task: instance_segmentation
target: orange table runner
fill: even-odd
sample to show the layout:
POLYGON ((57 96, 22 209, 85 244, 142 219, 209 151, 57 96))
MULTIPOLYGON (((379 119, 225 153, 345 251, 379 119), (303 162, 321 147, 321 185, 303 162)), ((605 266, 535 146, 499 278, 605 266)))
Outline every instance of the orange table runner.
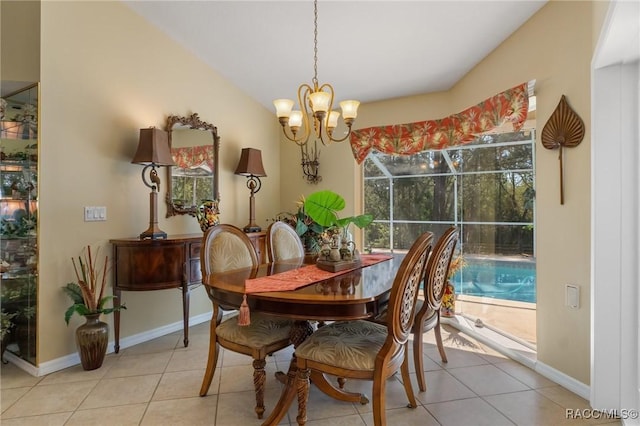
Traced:
POLYGON ((380 254, 360 254, 361 261, 361 265, 356 268, 334 272, 325 271, 320 269, 315 265, 310 265, 300 268, 268 276, 245 280, 245 294, 276 291, 289 291, 336 276, 344 274, 356 269, 372 265, 392 258, 392 256, 380 254))

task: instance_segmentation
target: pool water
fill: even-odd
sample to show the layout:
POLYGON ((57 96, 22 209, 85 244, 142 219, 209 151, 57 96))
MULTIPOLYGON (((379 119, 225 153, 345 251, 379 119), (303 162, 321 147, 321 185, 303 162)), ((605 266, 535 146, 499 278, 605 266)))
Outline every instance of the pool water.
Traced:
POLYGON ((536 303, 536 277, 535 262, 529 261, 477 260, 466 260, 466 266, 455 274, 452 280, 456 289, 456 294, 526 302, 536 303))

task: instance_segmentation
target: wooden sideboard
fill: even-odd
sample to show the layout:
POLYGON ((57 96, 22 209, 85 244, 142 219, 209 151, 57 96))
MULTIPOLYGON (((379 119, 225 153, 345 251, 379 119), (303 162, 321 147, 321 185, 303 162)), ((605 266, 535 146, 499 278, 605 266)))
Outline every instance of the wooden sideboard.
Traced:
MULTIPOLYGON (((180 288, 182 292, 184 337, 184 346, 188 347, 189 313, 189 303, 190 289, 202 283, 202 276, 200 256, 202 241, 202 234, 171 235, 164 239, 149 239, 141 240, 137 238, 115 239, 109 241, 113 245, 114 259, 114 282, 113 286, 114 306, 119 306, 122 300, 121 291, 147 291, 180 288)), ((264 231, 246 234, 251 240, 261 263, 266 262, 266 239, 264 231)), ((119 353, 120 319, 120 311, 116 310, 114 316, 115 353, 119 353)))
POLYGON ((262 231, 260 232, 246 233, 247 237, 248 236, 252 243, 256 252, 258 259, 260 263, 267 263, 267 256, 268 258, 266 247, 266 232, 262 231))

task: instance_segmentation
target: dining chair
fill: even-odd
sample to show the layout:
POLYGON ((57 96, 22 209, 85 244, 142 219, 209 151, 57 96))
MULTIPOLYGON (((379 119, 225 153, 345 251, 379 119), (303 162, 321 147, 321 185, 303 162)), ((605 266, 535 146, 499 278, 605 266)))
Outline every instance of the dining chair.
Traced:
POLYGON ((440 308, 446 285, 449 270, 454 252, 459 236, 459 230, 453 226, 445 231, 436 243, 426 265, 424 281, 424 299, 418 299, 415 318, 412 331, 413 337, 413 352, 415 369, 420 391, 426 391, 426 384, 423 365, 423 334, 433 328, 439 353, 443 362, 448 362, 441 337, 440 316, 440 308))
POLYGON ((266 244, 269 261, 272 262, 297 258, 302 258, 306 255, 303 243, 293 227, 282 221, 275 221, 268 226, 266 234, 266 244))
POLYGON ((403 260, 394 279, 388 304, 387 324, 383 325, 372 321, 360 320, 335 322, 321 327, 296 348, 295 355, 298 369, 296 381, 298 400, 298 412, 297 421, 299 425, 305 425, 311 371, 322 374, 328 374, 344 378, 373 380, 373 409, 374 425, 379 426, 386 424, 385 409, 385 396, 386 380, 400 369, 405 390, 409 401, 409 406, 415 408, 417 404, 410 381, 406 345, 413 325, 416 303, 427 260, 432 245, 433 237, 432 232, 426 232, 416 240, 403 260))
MULTIPOLYGON (((250 325, 239 325, 236 314, 222 321, 222 308, 233 309, 238 308, 221 306, 216 301, 212 287, 204 286, 213 305, 213 314, 210 327, 210 339, 207 365, 199 396, 206 396, 213 378, 219 352, 218 345, 232 351, 253 357, 253 376, 256 398, 255 412, 260 420, 265 410, 264 403, 264 389, 266 378, 265 368, 267 355, 290 345, 290 332, 293 321, 252 311, 250 325)), ((229 224, 222 224, 208 229, 204 234, 201 255, 201 265, 203 276, 212 273, 218 273, 243 268, 252 267, 257 273, 258 261, 256 253, 250 239, 241 229, 229 224)))

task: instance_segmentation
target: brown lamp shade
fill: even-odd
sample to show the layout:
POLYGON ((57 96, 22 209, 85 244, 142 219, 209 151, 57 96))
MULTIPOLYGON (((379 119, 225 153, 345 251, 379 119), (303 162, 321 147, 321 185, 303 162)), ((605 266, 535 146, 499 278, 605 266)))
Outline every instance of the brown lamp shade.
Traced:
POLYGON ((262 163, 261 154, 261 150, 250 148, 242 148, 241 157, 235 172, 236 175, 250 176, 263 177, 267 176, 262 163))
POLYGON ((158 166, 170 166, 174 165, 170 152, 167 132, 157 128, 154 127, 150 128, 140 129, 139 144, 135 155, 131 163, 147 165, 152 164, 158 166))

